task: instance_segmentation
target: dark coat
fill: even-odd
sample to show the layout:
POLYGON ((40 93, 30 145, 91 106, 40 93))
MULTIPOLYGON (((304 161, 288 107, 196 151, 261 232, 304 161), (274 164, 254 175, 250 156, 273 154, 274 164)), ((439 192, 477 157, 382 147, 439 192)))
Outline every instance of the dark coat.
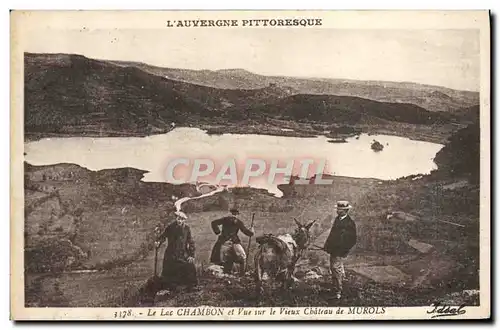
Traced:
POLYGON ((220 254, 221 248, 224 243, 230 240, 236 244, 241 244, 241 241, 238 235, 239 230, 247 236, 253 236, 253 232, 248 229, 241 220, 231 215, 212 221, 211 226, 214 233, 219 236, 216 242, 213 247, 210 259, 210 262, 217 264, 221 263, 220 254), (218 227, 222 226, 222 230, 218 227))
POLYGON ((253 234, 244 224, 243 222, 234 216, 227 216, 222 218, 212 221, 211 226, 213 231, 216 235, 220 234, 219 239, 225 242, 230 239, 234 242, 232 243, 242 244, 238 236, 238 232, 240 231, 244 234, 248 236, 252 236, 253 234), (222 231, 220 230, 219 226, 222 226, 222 231))
POLYGON ((346 257, 352 248, 356 243, 357 239, 356 226, 354 222, 348 214, 346 217, 341 220, 337 215, 331 229, 330 233, 325 243, 324 248, 331 256, 338 257, 346 257))
POLYGON ((185 223, 174 221, 168 226, 166 228, 159 238, 161 242, 167 239, 168 244, 164 254, 162 272, 161 276, 164 283, 170 285, 183 284, 197 285, 196 272, 195 264, 187 262, 188 257, 195 257, 195 244, 191 234, 190 226, 185 223))
POLYGON ((195 254, 195 244, 193 239, 191 233, 190 227, 184 222, 173 221, 170 225, 165 228, 164 232, 160 236, 158 240, 162 242, 167 238, 168 244, 165 253, 165 259, 176 260, 180 260, 185 261, 189 256, 194 258, 195 254))

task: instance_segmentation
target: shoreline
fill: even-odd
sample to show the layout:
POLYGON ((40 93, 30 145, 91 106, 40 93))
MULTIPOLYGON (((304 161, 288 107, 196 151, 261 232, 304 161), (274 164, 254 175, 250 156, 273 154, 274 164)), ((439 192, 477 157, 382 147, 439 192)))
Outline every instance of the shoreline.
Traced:
POLYGON ((158 135, 167 134, 176 128, 197 128, 205 131, 207 135, 241 134, 307 138, 323 136, 333 139, 351 138, 362 134, 373 135, 388 135, 406 138, 413 140, 441 144, 445 144, 450 136, 457 130, 466 126, 466 124, 452 124, 436 126, 408 124, 401 123, 379 124, 333 125, 329 126, 338 128, 346 127, 350 128, 353 132, 345 133, 335 133, 331 131, 318 129, 318 124, 312 123, 293 123, 286 121, 281 121, 273 124, 251 123, 234 123, 227 125, 207 124, 201 123, 194 125, 179 125, 174 128, 163 129, 159 129, 155 132, 100 131, 90 130, 59 132, 25 132, 24 137, 24 143, 28 143, 37 141, 48 138, 119 138, 130 137, 143 138, 158 135))

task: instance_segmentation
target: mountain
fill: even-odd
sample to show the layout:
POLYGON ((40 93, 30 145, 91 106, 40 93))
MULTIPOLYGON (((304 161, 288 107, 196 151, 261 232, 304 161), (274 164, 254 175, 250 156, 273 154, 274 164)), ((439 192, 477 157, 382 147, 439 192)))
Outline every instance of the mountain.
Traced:
MULTIPOLYGON (((172 122, 182 125, 217 124, 238 123, 250 119, 263 123, 272 118, 306 122, 353 123, 381 120, 414 124, 440 124, 461 119, 451 113, 433 112, 411 103, 380 102, 353 96, 306 94, 297 93, 299 89, 274 82, 251 89, 221 89, 167 78, 147 65, 127 65, 92 59, 79 55, 57 54, 36 54, 26 53, 24 61, 25 67, 25 132, 37 134, 51 133, 116 136, 137 135, 141 136, 168 131, 172 122)), ((239 69, 218 71, 217 75, 234 77, 234 81, 243 81, 242 77, 249 77, 246 81, 251 82, 255 74, 239 69)), ((312 81, 309 85, 321 85, 321 81, 312 81)), ((283 78, 293 82, 294 78, 283 78)))
POLYGON ((442 87, 408 82, 362 81, 342 79, 310 78, 301 78, 277 76, 266 76, 253 73, 243 69, 199 70, 164 68, 136 62, 110 61, 112 63, 126 67, 137 67, 149 73, 195 84, 225 89, 251 89, 262 88, 274 84, 280 87, 291 90, 298 94, 322 94, 359 97, 382 102, 415 104, 430 111, 439 111, 452 112, 456 109, 473 106, 479 104, 479 92, 463 91, 442 87))
POLYGON ((170 82, 160 77, 148 74, 136 68, 118 68, 104 62, 93 60, 77 55, 42 55, 26 54, 25 59, 25 126, 27 131, 51 129, 58 131, 66 126, 80 127, 90 130, 94 129, 123 130, 136 130, 150 126, 160 127, 171 121, 182 120, 182 112, 178 110, 189 108, 191 113, 201 113, 205 108, 194 100, 185 98, 172 87, 170 82))

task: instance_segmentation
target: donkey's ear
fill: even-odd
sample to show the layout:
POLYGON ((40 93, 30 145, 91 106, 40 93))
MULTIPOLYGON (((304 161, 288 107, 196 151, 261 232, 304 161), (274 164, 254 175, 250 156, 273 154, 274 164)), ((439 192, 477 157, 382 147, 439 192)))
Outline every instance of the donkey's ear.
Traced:
POLYGON ((318 219, 314 220, 305 226, 305 227, 308 231, 312 226, 317 220, 318 219))
POLYGON ((302 224, 295 218, 293 218, 298 227, 302 227, 302 224))

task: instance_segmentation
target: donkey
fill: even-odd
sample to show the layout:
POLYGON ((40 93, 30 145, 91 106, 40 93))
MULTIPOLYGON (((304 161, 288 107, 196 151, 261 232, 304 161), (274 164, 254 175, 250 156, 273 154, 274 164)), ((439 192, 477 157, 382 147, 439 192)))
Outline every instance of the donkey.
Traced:
POLYGON ((303 255, 310 243, 310 229, 316 220, 313 221, 306 225, 301 224, 298 220, 294 218, 297 227, 293 233, 284 235, 276 236, 272 234, 268 234, 255 238, 259 246, 254 258, 255 267, 254 271, 254 275, 256 283, 256 289, 258 298, 263 292, 262 283, 264 274, 267 274, 270 279, 275 280, 280 280, 285 291, 291 285, 296 263, 303 255))

